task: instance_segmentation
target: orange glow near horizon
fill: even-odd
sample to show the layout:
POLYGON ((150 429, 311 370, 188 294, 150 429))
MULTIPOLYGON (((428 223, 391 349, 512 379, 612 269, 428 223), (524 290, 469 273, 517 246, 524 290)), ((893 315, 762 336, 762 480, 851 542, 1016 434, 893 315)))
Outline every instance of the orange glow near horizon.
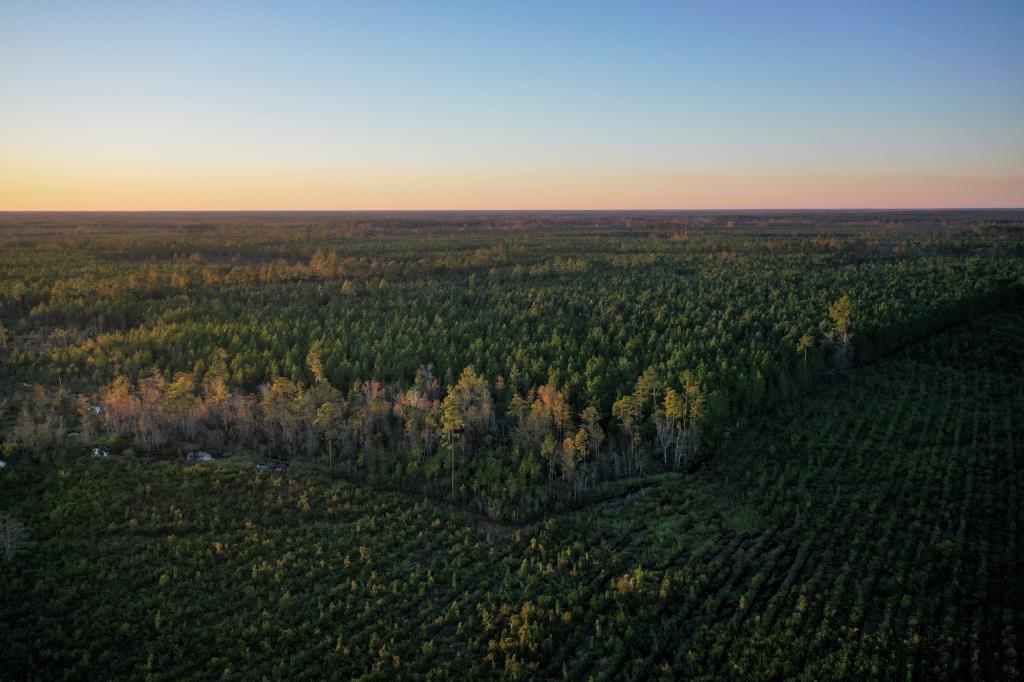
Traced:
POLYGON ((235 169, 142 169, 124 168, 55 170, 22 166, 18 171, 0 170, 0 211, 101 210, 289 210, 616 209, 935 208, 987 207, 1024 208, 1024 177, 924 176, 891 174, 733 175, 662 171, 590 171, 574 170, 539 172, 494 171, 338 171, 278 172, 235 169))
POLYGON ((926 3, 689 3, 653 1, 636 3, 347 3, 255 3, 229 7, 216 3, 22 3, 5 11, 0 60, 0 210, 216 210, 956 208, 1024 208, 1024 2, 956 3, 940 11, 926 3))

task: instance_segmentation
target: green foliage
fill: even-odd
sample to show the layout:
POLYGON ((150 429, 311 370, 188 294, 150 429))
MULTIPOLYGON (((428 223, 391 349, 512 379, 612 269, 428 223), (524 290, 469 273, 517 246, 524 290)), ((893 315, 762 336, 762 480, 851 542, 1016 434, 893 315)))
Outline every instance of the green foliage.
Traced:
POLYGON ((497 520, 515 520, 574 505, 597 493, 602 482, 659 469, 691 471, 711 459, 731 432, 766 409, 804 392, 829 366, 848 369, 943 325, 1019 294, 1024 273, 1018 215, 964 214, 793 215, 768 218, 690 215, 324 216, 315 226, 289 216, 239 219, 225 215, 201 226, 169 216, 147 225, 79 222, 10 223, 0 258, 0 317, 10 330, 0 381, 16 397, 5 437, 9 450, 41 456, 67 445, 66 433, 150 455, 169 456, 200 447, 223 454, 301 460, 342 472, 349 479, 450 497, 497 520), (28 397, 22 384, 41 385, 42 397, 28 397))
POLYGON ((1024 508, 1024 467, 1019 466, 1024 390, 1022 374, 1001 371, 1003 361, 1019 362, 1024 313, 997 314, 919 343, 873 366, 850 371, 841 382, 755 417, 724 441, 715 462, 689 475, 661 474, 612 483, 585 508, 518 526, 500 526, 450 506, 315 474, 277 475, 221 464, 202 468, 126 457, 12 461, 0 474, 0 507, 22 519, 36 543, 0 568, 0 613, 5 614, 5 676, 56 679, 308 678, 550 679, 896 679, 1016 679, 1024 629, 1020 522, 1024 508))

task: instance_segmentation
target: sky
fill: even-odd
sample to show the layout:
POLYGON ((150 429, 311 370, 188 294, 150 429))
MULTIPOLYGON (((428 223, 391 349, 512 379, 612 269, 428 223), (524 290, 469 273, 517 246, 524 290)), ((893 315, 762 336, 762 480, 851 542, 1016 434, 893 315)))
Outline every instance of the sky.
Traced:
POLYGON ((1024 207, 1024 1, 690 2, 486 2, 129 2, 0 2, 0 210, 594 209, 1024 207))

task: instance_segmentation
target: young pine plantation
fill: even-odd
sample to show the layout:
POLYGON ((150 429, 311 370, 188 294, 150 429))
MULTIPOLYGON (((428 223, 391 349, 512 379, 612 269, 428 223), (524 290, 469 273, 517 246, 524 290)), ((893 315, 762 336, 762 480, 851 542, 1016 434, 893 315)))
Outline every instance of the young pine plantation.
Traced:
POLYGON ((4 678, 17 679, 792 679, 1020 679, 1024 626, 1021 536, 1024 430, 1024 215, 1011 212, 824 213, 11 215, 0 218, 0 416, 4 466, 0 471, 0 615, 5 626, 4 678))

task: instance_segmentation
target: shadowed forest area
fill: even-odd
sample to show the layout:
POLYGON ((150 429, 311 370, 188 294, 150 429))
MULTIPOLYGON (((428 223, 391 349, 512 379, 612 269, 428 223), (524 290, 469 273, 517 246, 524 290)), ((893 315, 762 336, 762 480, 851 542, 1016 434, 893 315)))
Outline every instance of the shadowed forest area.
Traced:
POLYGON ((283 678, 834 679, 1019 679, 1022 638, 1021 451, 1024 434, 1024 211, 648 212, 0 214, 0 532, 0 608, 8 633, 5 657, 11 679, 250 677, 283 678))

